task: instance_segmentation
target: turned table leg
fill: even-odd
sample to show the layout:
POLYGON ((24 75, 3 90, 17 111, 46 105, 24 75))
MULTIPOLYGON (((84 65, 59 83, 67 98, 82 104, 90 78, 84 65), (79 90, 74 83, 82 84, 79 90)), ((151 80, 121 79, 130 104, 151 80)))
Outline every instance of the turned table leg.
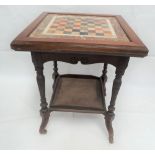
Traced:
POLYGON ((53 69, 54 72, 53 72, 52 76, 54 80, 57 78, 58 74, 58 68, 57 61, 53 61, 54 68, 53 69))
POLYGON ((49 119, 50 113, 48 110, 46 99, 45 94, 45 78, 43 74, 43 64, 38 65, 40 66, 35 66, 37 74, 37 81, 40 94, 41 100, 41 108, 40 112, 42 119, 42 121, 39 131, 41 134, 44 134, 48 131, 45 129, 47 125, 49 119))
POLYGON ((120 88, 122 83, 122 76, 124 75, 125 69, 126 69, 128 64, 129 58, 120 58, 117 65, 116 66, 115 78, 113 82, 112 93, 110 104, 108 107, 108 111, 106 112, 105 119, 106 126, 109 134, 109 142, 112 143, 113 143, 113 139, 114 133, 112 125, 112 122, 115 116, 114 112, 115 108, 115 102, 120 88))
POLYGON ((41 100, 41 105, 40 103, 41 108, 40 110, 40 114, 42 118, 42 120, 39 131, 42 134, 44 134, 48 131, 45 129, 47 125, 49 119, 50 113, 48 109, 48 104, 46 100, 45 93, 45 78, 43 72, 43 62, 39 60, 38 59, 39 56, 37 55, 33 55, 32 53, 32 60, 34 64, 37 76, 37 82, 40 94, 41 100))
POLYGON ((54 88, 55 81, 59 74, 58 73, 58 68, 57 61, 53 61, 53 67, 54 65, 53 70, 53 72, 52 77, 54 81, 53 82, 53 90, 54 88))
POLYGON ((104 90, 104 96, 106 96, 106 86, 105 85, 107 81, 107 68, 108 64, 106 63, 105 62, 103 69, 101 78, 102 78, 104 90))

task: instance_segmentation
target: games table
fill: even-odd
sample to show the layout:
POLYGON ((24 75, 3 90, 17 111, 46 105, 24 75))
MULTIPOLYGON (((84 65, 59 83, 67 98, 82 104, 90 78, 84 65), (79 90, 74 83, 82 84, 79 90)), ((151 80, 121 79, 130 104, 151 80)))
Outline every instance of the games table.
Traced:
POLYGON ((105 117, 105 122, 109 135, 109 142, 113 144, 113 137, 114 135, 112 126, 112 122, 114 118, 115 103, 122 81, 122 77, 128 65, 129 59, 131 57, 143 57, 148 54, 148 50, 146 47, 122 17, 117 15, 107 15, 85 14, 63 13, 47 13, 43 13, 12 41, 11 48, 17 51, 30 51, 37 75, 37 79, 41 100, 41 108, 40 112, 42 117, 41 125, 39 130, 41 134, 47 133, 45 129, 52 111, 82 112, 95 113, 103 114, 105 117), (67 63, 76 64, 80 61, 81 63, 85 65, 97 63, 104 63, 102 74, 98 77, 92 75, 66 74, 61 76, 58 72, 58 68, 57 63, 58 61, 67 62, 67 63), (54 66, 53 78, 54 80, 52 97, 49 106, 46 100, 45 93, 45 79, 43 73, 43 63, 53 60, 54 66), (115 78, 113 82, 111 100, 109 105, 107 108, 105 103, 107 74, 107 68, 108 64, 112 65, 116 67, 115 78))

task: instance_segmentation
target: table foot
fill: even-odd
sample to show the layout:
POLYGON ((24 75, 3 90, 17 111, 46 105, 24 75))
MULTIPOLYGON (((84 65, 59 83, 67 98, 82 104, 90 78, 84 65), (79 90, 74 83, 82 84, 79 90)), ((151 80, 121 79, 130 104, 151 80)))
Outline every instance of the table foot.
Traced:
POLYGON ((40 113, 42 118, 42 120, 39 131, 41 135, 42 134, 46 134, 47 132, 47 130, 45 129, 49 120, 50 114, 50 112, 48 111, 46 112, 42 112, 40 113))
POLYGON ((45 129, 41 129, 40 127, 39 132, 41 134, 46 134, 47 132, 47 130, 45 129))
POLYGON ((115 113, 111 113, 107 112, 105 116, 105 121, 106 127, 108 131, 109 137, 109 143, 113 144, 112 143, 114 142, 113 137, 114 137, 114 133, 112 125, 112 121, 113 121, 115 115, 113 114, 115 113))

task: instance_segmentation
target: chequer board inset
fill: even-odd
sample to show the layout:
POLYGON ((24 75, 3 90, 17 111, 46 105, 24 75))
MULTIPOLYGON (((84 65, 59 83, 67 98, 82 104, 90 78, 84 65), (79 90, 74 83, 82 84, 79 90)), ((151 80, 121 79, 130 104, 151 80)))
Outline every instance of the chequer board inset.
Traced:
POLYGON ((90 39, 101 39, 105 40, 122 41, 129 41, 126 35, 115 18, 113 17, 101 17, 73 15, 65 15, 49 14, 30 35, 29 37, 42 38, 56 38, 58 37, 69 38, 90 39))

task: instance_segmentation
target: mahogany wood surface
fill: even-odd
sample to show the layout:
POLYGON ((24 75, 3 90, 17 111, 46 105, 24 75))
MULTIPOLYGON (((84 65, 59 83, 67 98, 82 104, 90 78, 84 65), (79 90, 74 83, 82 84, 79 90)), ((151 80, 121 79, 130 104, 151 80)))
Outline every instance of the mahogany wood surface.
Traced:
POLYGON ((135 33, 127 23, 121 16, 117 15, 104 15, 86 14, 56 13, 56 14, 71 15, 76 15, 87 16, 85 15, 100 17, 115 17, 130 41, 128 42, 113 41, 95 40, 97 39, 91 40, 74 39, 58 38, 30 38, 29 36, 33 31, 42 21, 48 14, 55 14, 55 13, 44 12, 21 33, 13 40, 11 44, 11 48, 17 51, 30 51, 39 52, 37 51, 45 52, 60 53, 60 52, 64 53, 73 52, 71 53, 89 54, 96 53, 94 54, 105 55, 124 56, 128 56, 143 57, 147 55, 148 51, 146 47, 135 33))
POLYGON ((104 101, 103 97, 104 98, 103 94, 104 94, 103 90, 101 86, 101 78, 95 77, 96 76, 80 75, 73 75, 69 74, 71 75, 62 75, 58 77, 58 81, 54 91, 56 91, 55 92, 52 97, 50 105, 51 111, 54 109, 55 110, 61 111, 63 109, 69 109, 74 110, 76 109, 79 113, 81 109, 82 110, 88 112, 93 112, 102 113, 102 114, 106 112, 106 110, 104 101))

